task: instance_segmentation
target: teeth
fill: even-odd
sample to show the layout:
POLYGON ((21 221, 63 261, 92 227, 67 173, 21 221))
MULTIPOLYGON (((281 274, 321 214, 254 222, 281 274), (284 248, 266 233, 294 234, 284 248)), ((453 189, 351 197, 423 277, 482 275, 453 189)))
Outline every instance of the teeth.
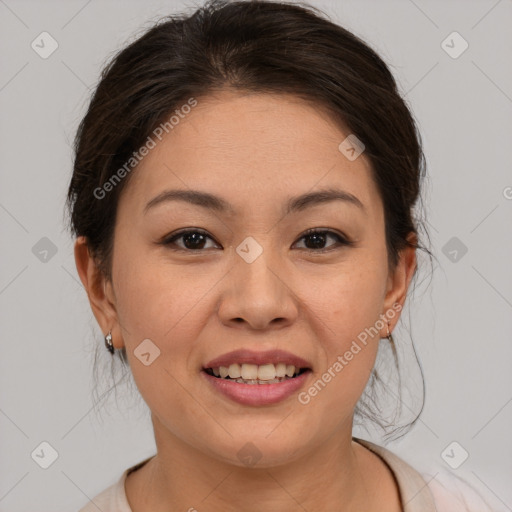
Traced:
POLYGON ((283 363, 279 363, 275 365, 271 363, 261 365, 249 364, 245 363, 241 364, 233 363, 229 367, 221 366, 217 368, 212 368, 213 374, 218 377, 225 378, 229 377, 237 382, 253 384, 262 383, 275 383, 280 382, 285 378, 290 378, 299 373, 300 369, 292 365, 287 365, 283 363))
POLYGON ((234 379, 241 377, 241 369, 240 365, 235 363, 236 364, 231 364, 229 367, 229 376, 234 379))
POLYGON ((259 380, 263 380, 265 381, 274 379, 276 375, 276 370, 274 365, 272 364, 266 364, 258 367, 257 374, 259 380))
POLYGON ((253 385, 256 384, 260 385, 278 383, 283 381, 284 380, 288 379, 288 377, 285 377, 281 379, 275 378, 277 379, 267 380, 269 381, 259 380, 255 379, 245 380, 241 378, 236 379, 235 382, 245 384, 249 384, 253 385))
POLYGON ((286 374, 286 364, 282 363, 278 363, 276 366, 276 377, 284 377, 286 374))
POLYGON ((242 364, 241 369, 241 375, 244 380, 258 379, 258 366, 253 364, 242 364))

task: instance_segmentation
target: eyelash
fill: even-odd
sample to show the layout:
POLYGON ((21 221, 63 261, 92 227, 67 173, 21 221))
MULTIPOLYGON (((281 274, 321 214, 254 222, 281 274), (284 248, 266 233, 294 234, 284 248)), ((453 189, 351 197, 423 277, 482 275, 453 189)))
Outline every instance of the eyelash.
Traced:
MULTIPOLYGON (((339 246, 353 246, 354 242, 349 240, 344 236, 334 231, 326 229, 312 228, 303 233, 299 239, 301 239, 314 234, 320 234, 329 235, 337 238, 339 246)), ((212 240, 214 239, 208 235, 208 233, 200 229, 187 229, 178 232, 164 239, 160 243, 160 245, 169 246, 174 245, 175 241, 189 234, 195 233, 203 235, 212 240)), ((330 252, 336 249, 336 245, 334 248, 318 249, 300 249, 304 251, 316 253, 325 253, 330 252)), ((178 247, 179 248, 169 248, 172 250, 186 252, 196 252, 198 253, 206 251, 203 249, 197 249, 197 250, 178 247)))

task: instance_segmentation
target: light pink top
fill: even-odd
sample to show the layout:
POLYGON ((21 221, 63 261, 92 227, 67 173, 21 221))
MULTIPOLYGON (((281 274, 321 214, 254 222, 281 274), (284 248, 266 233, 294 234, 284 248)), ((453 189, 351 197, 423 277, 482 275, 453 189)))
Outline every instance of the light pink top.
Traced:
MULTIPOLYGON (((382 458, 389 467, 394 475, 397 482, 401 499, 404 506, 404 512, 493 512, 490 508, 475 490, 454 474, 441 467, 432 474, 426 473, 420 473, 393 453, 385 448, 365 440, 352 438, 382 458)), ((116 483, 99 494, 83 508, 78 512, 128 512, 132 512, 126 496, 124 484, 126 477, 129 473, 138 469, 153 457, 150 457, 127 469, 116 483)))

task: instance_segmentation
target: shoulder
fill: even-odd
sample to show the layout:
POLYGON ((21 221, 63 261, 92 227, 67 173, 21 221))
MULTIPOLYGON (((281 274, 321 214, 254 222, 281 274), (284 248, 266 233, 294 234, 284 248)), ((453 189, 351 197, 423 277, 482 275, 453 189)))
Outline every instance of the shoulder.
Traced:
POLYGON ((489 504, 485 502, 484 498, 478 493, 474 487, 461 477, 446 469, 441 466, 431 469, 422 473, 435 499, 439 512, 492 512, 489 504))
POLYGON ((132 512, 126 499, 126 495, 124 489, 124 482, 129 470, 126 470, 115 484, 107 488, 88 502, 86 506, 79 510, 79 512, 98 512, 99 509, 103 512, 132 512))
POLYGON ((404 508, 408 512, 492 512, 491 508, 472 486, 463 479, 440 465, 430 465, 428 469, 416 469, 390 450, 384 447, 368 441, 355 438, 354 440, 380 456, 389 467, 396 480, 404 508))
POLYGON ((132 512, 126 501, 123 505, 122 498, 124 491, 124 479, 125 481, 127 471, 125 471, 119 480, 113 485, 107 488, 88 502, 89 503, 78 512, 96 512, 100 510, 103 512, 132 512))
POLYGON ((116 483, 107 488, 88 502, 89 503, 78 512, 98 512, 99 509, 103 512, 132 512, 126 496, 125 487, 126 478, 129 473, 138 469, 153 457, 149 457, 124 471, 116 483))

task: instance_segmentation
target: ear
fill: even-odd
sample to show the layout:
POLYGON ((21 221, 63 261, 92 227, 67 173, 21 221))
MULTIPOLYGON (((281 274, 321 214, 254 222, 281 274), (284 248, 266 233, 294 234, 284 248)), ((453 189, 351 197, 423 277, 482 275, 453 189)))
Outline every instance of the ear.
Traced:
MULTIPOLYGON (((414 247, 407 246, 399 253, 399 260, 393 273, 389 275, 386 294, 384 302, 384 310, 383 314, 391 309, 397 309, 397 304, 400 304, 400 312, 403 307, 406 299, 409 286, 417 266, 416 254, 417 236, 411 232, 407 239, 414 247)), ((389 320, 389 332, 392 332, 401 314, 397 314, 393 318, 389 320)), ((385 328, 385 332, 383 337, 387 337, 387 328, 385 328)))
POLYGON ((115 348, 122 348, 122 334, 120 330, 115 303, 115 297, 111 281, 101 272, 89 250, 86 237, 81 236, 77 238, 74 247, 75 262, 80 279, 87 293, 91 308, 104 336, 110 331, 112 331, 112 342, 115 348))

